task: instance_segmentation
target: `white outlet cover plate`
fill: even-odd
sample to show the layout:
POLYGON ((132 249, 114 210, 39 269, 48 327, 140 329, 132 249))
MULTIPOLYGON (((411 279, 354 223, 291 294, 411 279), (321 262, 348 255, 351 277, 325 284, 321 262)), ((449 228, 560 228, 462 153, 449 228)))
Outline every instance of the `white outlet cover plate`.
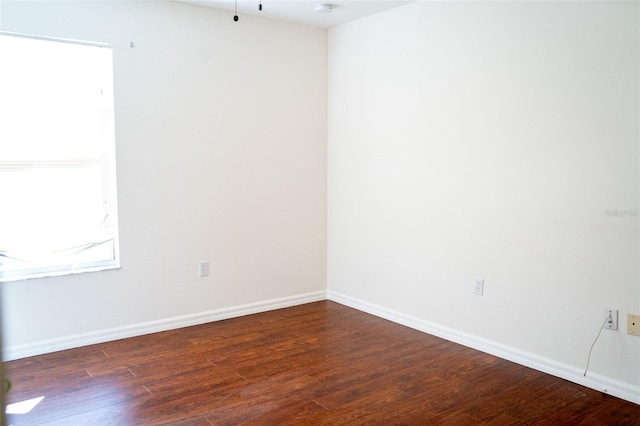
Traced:
POLYGON ((484 279, 482 278, 474 278, 474 294, 479 295, 483 295, 484 281, 484 279))
POLYGON ((209 262, 207 261, 200 261, 199 264, 199 276, 201 277, 208 276, 209 274, 209 262))
POLYGON ((609 308, 605 310, 606 314, 612 313, 611 314, 612 320, 611 322, 607 321, 605 324, 605 328, 608 329, 613 330, 617 330, 618 328, 618 310, 609 308))

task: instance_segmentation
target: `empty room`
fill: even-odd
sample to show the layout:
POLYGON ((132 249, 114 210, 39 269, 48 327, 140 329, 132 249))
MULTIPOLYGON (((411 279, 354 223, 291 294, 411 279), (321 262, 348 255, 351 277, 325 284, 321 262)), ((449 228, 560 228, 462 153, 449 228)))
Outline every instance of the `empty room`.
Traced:
POLYGON ((8 425, 181 425, 294 424, 327 425, 525 424, 640 425, 640 1, 309 1, 305 0, 63 1, 1 1, 0 8, 0 274, 2 337, 2 394, 8 425))

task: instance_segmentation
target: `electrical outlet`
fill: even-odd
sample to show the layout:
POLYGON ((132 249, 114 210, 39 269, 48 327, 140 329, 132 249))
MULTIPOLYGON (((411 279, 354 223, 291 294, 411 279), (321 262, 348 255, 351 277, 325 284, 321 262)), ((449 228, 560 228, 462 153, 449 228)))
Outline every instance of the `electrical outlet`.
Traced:
POLYGON ((201 277, 208 276, 209 274, 209 261, 200 261, 199 264, 199 276, 201 277))
POLYGON ((618 311, 617 309, 613 309, 607 308, 604 312, 610 316, 605 324, 605 328, 608 329, 613 330, 617 330, 618 328, 618 311))
POLYGON ((630 335, 640 336, 640 315, 631 314, 627 314, 627 333, 630 335))
POLYGON ((474 278, 474 294, 483 296, 484 280, 483 278, 482 278, 474 278))

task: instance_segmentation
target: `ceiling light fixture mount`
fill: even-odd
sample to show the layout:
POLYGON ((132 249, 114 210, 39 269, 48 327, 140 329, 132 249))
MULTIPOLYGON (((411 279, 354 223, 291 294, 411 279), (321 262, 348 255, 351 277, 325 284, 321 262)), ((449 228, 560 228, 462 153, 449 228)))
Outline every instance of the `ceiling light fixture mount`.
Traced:
POLYGON ((334 9, 335 5, 330 3, 319 3, 315 5, 315 12, 318 13, 330 13, 334 9))

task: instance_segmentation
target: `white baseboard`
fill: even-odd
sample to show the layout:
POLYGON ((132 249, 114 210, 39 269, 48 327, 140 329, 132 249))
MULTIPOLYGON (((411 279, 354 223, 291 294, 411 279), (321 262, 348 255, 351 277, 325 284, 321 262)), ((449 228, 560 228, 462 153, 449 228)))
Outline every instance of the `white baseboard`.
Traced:
POLYGON ((4 361, 8 361, 38 355, 131 337, 196 325, 278 309, 299 305, 312 302, 326 300, 326 291, 319 291, 304 294, 258 302, 193 314, 186 315, 93 332, 78 334, 56 339, 52 339, 30 344, 3 348, 2 356, 4 361))
POLYGON ((493 355, 584 386, 640 405, 640 387, 635 386, 599 375, 590 373, 585 377, 582 370, 577 367, 568 365, 514 348, 448 328, 374 304, 351 297, 337 292, 327 291, 327 299, 409 327, 483 352, 493 355))
POLYGON ((98 331, 42 341, 33 344, 5 347, 3 351, 3 360, 7 361, 94 344, 216 321, 284 308, 327 299, 456 343, 499 357, 628 401, 640 405, 640 388, 629 384, 591 373, 587 377, 583 377, 583 371, 577 367, 568 365, 514 348, 448 328, 396 311, 333 291, 319 291, 310 293, 209 311, 98 331))

